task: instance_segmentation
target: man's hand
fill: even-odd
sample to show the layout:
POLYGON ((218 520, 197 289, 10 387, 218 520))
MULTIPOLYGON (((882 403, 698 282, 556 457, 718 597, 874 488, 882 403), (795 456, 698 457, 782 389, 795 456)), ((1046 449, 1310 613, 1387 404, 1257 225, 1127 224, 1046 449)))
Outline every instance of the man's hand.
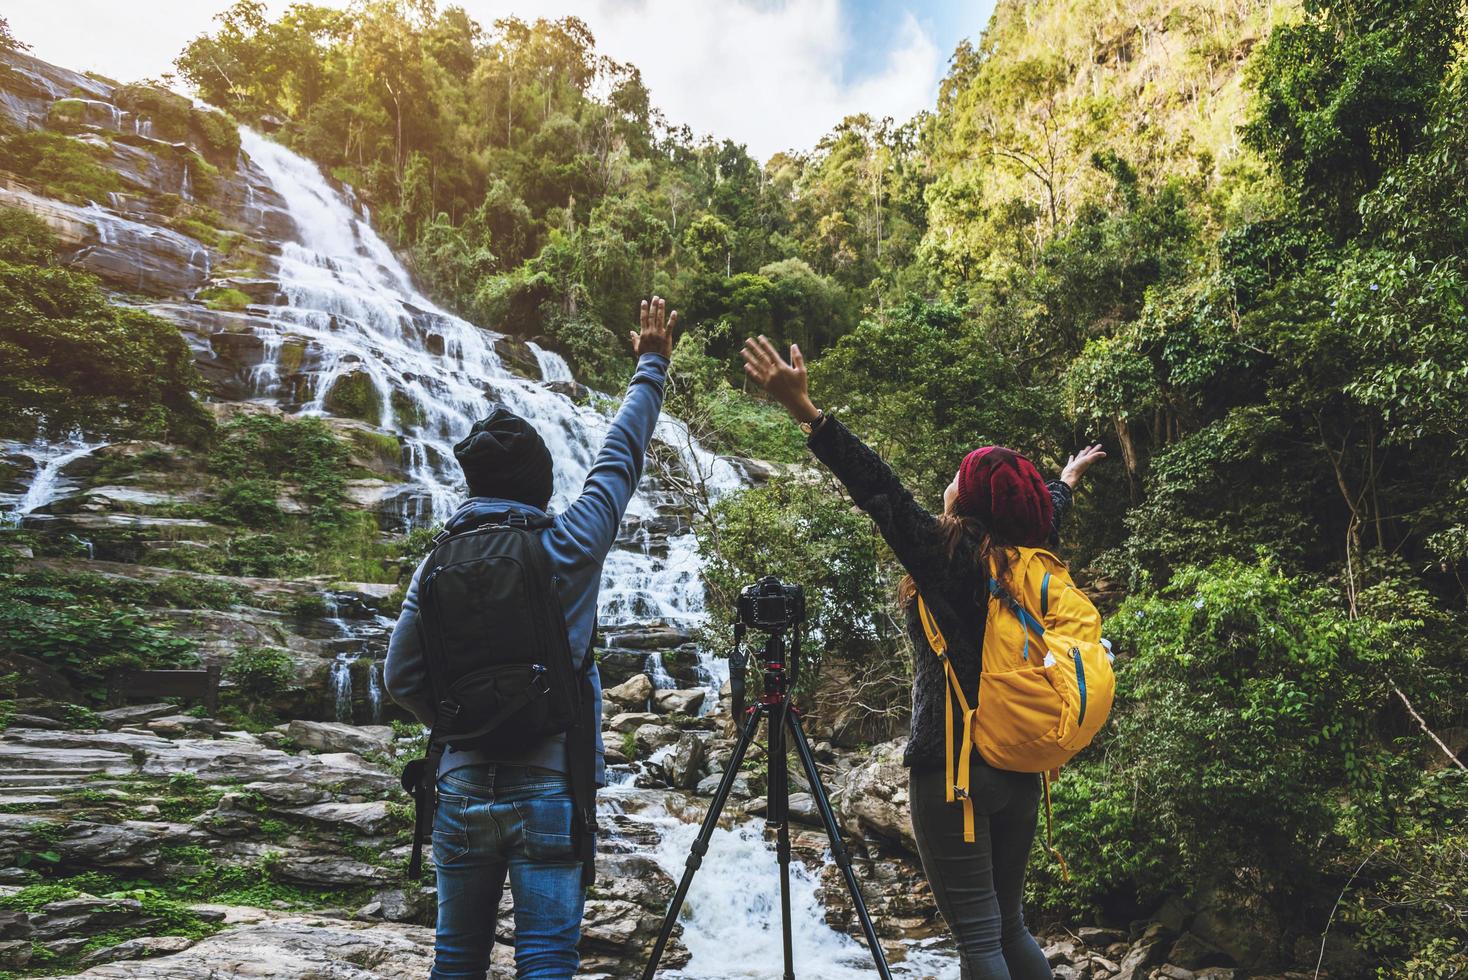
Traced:
POLYGON ((669 315, 665 313, 665 302, 661 297, 654 296, 651 301, 643 300, 640 307, 640 333, 631 331, 630 335, 635 355, 639 357, 644 354, 655 353, 671 359, 673 344, 673 332, 678 320, 678 312, 674 311, 669 315))
POLYGON ((782 405, 797 422, 806 423, 814 422, 820 414, 809 398, 806 366, 797 344, 790 347, 790 363, 785 361, 766 337, 761 336, 757 339, 747 339, 741 352, 746 373, 773 398, 782 405))
POLYGON ((1062 472, 1060 479, 1073 489, 1077 486, 1087 469, 1094 463, 1106 458, 1108 454, 1102 449, 1102 445, 1098 443, 1087 447, 1070 457, 1062 472))

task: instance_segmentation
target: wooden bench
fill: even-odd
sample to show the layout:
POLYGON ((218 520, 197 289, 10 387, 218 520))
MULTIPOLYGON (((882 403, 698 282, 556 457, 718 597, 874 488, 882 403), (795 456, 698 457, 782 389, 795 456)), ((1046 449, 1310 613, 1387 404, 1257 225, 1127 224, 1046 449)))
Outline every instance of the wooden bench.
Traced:
POLYGON ((113 674, 109 682, 108 702, 118 706, 129 699, 146 698, 177 697, 201 701, 209 717, 216 716, 218 707, 218 693, 221 675, 220 667, 216 665, 196 670, 144 670, 120 671, 113 674))

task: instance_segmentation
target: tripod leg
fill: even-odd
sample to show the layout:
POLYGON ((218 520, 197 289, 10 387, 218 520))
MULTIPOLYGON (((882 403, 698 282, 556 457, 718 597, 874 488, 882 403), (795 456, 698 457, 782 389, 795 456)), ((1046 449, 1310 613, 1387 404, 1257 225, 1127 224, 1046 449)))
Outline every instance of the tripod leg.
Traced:
POLYGON ((694 875, 701 864, 744 757, 766 709, 764 705, 758 705, 750 713, 749 719, 741 734, 725 772, 687 859, 684 872, 667 911, 648 963, 642 975, 643 980, 652 980, 676 923, 694 875))
POLYGON ((791 712, 787 718, 794 743, 811 788, 811 794, 820 814, 830 842, 833 857, 841 871, 879 975, 884 980, 891 980, 891 973, 855 876, 850 857, 819 774, 813 754, 798 717, 791 712))
POLYGON ((776 822, 777 836, 777 859, 780 871, 782 931, 784 970, 784 980, 794 980, 790 874, 791 852, 788 812, 789 780, 788 773, 788 745, 784 736, 786 718, 791 715, 787 701, 773 708, 769 723, 769 779, 767 809, 767 821, 776 822))

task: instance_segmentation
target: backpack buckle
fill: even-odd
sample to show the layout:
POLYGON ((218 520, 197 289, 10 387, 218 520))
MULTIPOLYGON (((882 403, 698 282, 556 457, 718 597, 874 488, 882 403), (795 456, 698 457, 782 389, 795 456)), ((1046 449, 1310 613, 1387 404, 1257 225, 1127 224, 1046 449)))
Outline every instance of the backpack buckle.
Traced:
POLYGON ((504 523, 508 526, 525 528, 529 528, 529 517, 522 513, 509 513, 504 523))
POLYGON ((461 711, 461 706, 456 703, 445 700, 439 703, 438 708, 439 715, 445 718, 451 722, 457 718, 461 711))

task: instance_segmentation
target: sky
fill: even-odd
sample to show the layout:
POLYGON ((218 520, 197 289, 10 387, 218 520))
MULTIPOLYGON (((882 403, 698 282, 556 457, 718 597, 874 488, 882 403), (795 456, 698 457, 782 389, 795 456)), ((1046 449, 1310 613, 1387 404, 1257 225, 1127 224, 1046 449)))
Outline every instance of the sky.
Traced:
MULTIPOLYGON (((809 149, 845 115, 861 112, 903 120, 932 105, 952 52, 963 37, 977 38, 991 14, 994 0, 455 0, 483 25, 511 13, 526 19, 574 14, 589 23, 602 53, 639 66, 655 103, 673 123, 690 125, 695 132, 743 142, 761 159, 784 149, 809 149)), ((16 37, 30 44, 34 55, 75 70, 92 70, 124 82, 164 74, 188 40, 211 29, 213 15, 229 5, 229 0, 6 0, 4 12, 16 37)), ((285 9, 288 0, 268 0, 272 14, 285 9)), ((347 0, 319 0, 342 7, 347 0)))

